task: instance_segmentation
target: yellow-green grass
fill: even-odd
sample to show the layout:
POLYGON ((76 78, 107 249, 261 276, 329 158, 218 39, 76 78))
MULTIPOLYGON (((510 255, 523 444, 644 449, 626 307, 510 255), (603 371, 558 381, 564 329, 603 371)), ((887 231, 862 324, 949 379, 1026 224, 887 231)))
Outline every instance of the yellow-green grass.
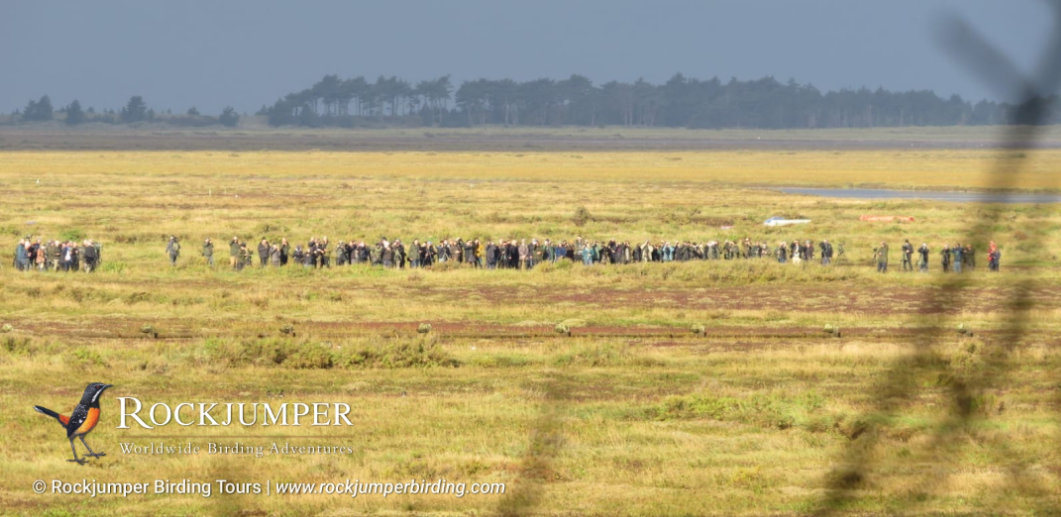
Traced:
MULTIPOLYGON (((655 348, 651 342, 564 338, 510 341, 460 340, 442 345, 442 353, 462 361, 461 367, 296 369, 276 364, 230 365, 227 356, 202 345, 149 341, 104 341, 82 346, 33 343, 4 352, 5 468, 2 497, 5 511, 19 513, 229 513, 236 508, 278 514, 325 513, 496 513, 507 509, 522 514, 722 514, 801 513, 817 508, 828 495, 828 484, 867 422, 883 423, 866 485, 857 489, 855 509, 874 512, 988 511, 1001 505, 1021 514, 1056 504, 1055 406, 1052 391, 1059 357, 1053 346, 1031 345, 1018 355, 1006 389, 977 394, 975 419, 960 430, 946 428, 949 384, 933 368, 916 375, 917 394, 909 404, 892 414, 875 407, 875 384, 887 382, 890 365, 909 355, 909 348, 886 337, 872 340, 814 339, 792 342, 762 340, 753 352, 710 341, 655 348), (506 496, 429 497, 255 496, 112 497, 38 496, 28 492, 34 479, 87 479, 106 481, 207 480, 332 482, 347 479, 398 481, 413 479, 507 482, 506 496), (134 395, 146 401, 342 401, 352 403, 354 428, 297 430, 186 428, 151 430, 114 430, 115 396, 134 395), (119 384, 102 401, 106 421, 88 440, 109 455, 82 467, 65 462, 68 449, 59 427, 27 409, 33 403, 60 406, 78 395, 73 379, 108 379, 119 384), (339 457, 126 456, 120 452, 119 442, 153 443, 350 445, 355 453, 339 457)), ((972 374, 968 364, 985 356, 976 338, 946 337, 938 355, 954 378, 972 374)))
MULTIPOLYGON (((784 184, 877 185, 906 188, 984 188, 997 151, 926 151, 574 153, 289 153, 227 152, 0 152, 0 232, 6 240, 0 265, 0 342, 0 446, 7 458, 0 481, 0 508, 20 514, 365 514, 798 514, 829 506, 871 513, 991 512, 1042 513, 1058 508, 1056 351, 1061 291, 1057 266, 1061 218, 1055 206, 987 206, 918 201, 856 201, 785 195, 752 187, 784 184), (593 267, 564 263, 525 272, 444 267, 426 272, 359 266, 316 271, 295 267, 227 271, 227 241, 235 234, 253 244, 262 236, 303 242, 313 235, 345 240, 537 237, 642 240, 823 239, 845 244, 846 257, 831 268, 759 260, 593 267), (146 401, 345 401, 355 406, 353 428, 275 431, 308 445, 351 443, 353 455, 286 458, 124 456, 117 444, 151 432, 114 429, 117 396, 136 396, 146 401), (403 481, 413 478, 508 482, 506 496, 431 497, 254 496, 88 498, 32 494, 34 479, 106 481, 194 480, 403 481), (14 271, 9 260, 18 236, 81 235, 103 241, 104 268, 95 274, 14 271), (64 462, 70 450, 58 426, 30 409, 36 403, 66 412, 93 379, 117 384, 103 399, 104 421, 87 440, 109 454, 82 467, 64 462), (951 301, 937 287, 947 276, 897 273, 903 238, 930 244, 935 272, 942 243, 973 242, 978 264, 951 301), (1011 343, 1009 302, 1024 281, 1033 285, 1025 335, 1011 343), (872 459, 845 499, 830 500, 852 457, 872 459), (891 274, 877 275, 870 261, 872 247, 883 239, 892 246, 891 274), (983 250, 990 239, 1003 246, 1003 272, 988 274, 983 250), (771 215, 809 217, 810 226, 770 229, 760 223, 771 215), (971 389, 969 420, 954 422, 957 385, 971 389), (170 269, 163 247, 172 233, 185 243, 178 267, 170 269), (215 239, 217 269, 206 268, 197 250, 203 237, 215 239), (913 215, 909 224, 859 222, 863 213, 913 215), (919 335, 931 335, 934 346, 918 355, 919 335), (580 227, 572 216, 580 205, 591 215, 580 227), (973 236, 968 229, 980 216, 992 219, 973 236), (434 327, 425 337, 415 331, 421 321, 434 327), (572 329, 571 337, 553 331, 558 322, 572 329), (912 390, 896 399, 896 385, 912 390)), ((1017 189, 1053 189, 1057 151, 1024 151, 1006 158, 1023 170, 1017 189)), ((260 429, 165 429, 194 442, 273 442, 260 429)))
POLYGON ((529 182, 631 182, 762 185, 881 186, 904 188, 940 188, 977 189, 998 187, 996 178, 988 174, 1000 167, 1013 173, 1005 186, 1017 189, 1059 189, 1056 165, 1061 157, 1059 150, 998 150, 942 149, 920 150, 885 149, 879 150, 776 150, 632 152, 334 152, 113 151, 29 151, 0 153, 0 167, 5 177, 48 178, 52 189, 68 185, 67 176, 103 176, 147 188, 180 177, 187 196, 205 195, 214 190, 220 196, 229 191, 230 181, 244 181, 245 194, 279 186, 260 183, 265 180, 300 181, 309 188, 331 180, 345 179, 350 186, 365 178, 395 179, 422 183, 424 187, 446 180, 493 181, 514 179, 529 182))

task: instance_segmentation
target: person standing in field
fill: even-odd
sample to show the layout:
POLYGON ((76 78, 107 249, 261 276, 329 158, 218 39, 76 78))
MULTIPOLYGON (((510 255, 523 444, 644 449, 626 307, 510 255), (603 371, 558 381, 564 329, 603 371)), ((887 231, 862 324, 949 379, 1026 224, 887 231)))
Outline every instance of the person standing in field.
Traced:
POLYGON ((290 244, 286 238, 282 238, 280 246, 280 265, 285 266, 288 262, 290 250, 290 244))
POLYGON ((612 253, 612 248, 605 244, 602 244, 599 248, 598 252, 599 256, 599 262, 602 264, 613 264, 612 253))
POLYGON ((942 244, 940 253, 942 270, 945 274, 950 271, 951 257, 950 248, 946 244, 942 244))
POLYGON ((45 255, 46 259, 45 268, 48 270, 58 270, 58 263, 59 249, 58 242, 52 238, 45 247, 45 255))
POLYGON ((372 256, 372 251, 363 239, 359 241, 358 248, 358 262, 371 264, 375 263, 372 256))
POLYGON ((919 270, 922 272, 928 272, 929 250, 927 243, 922 243, 922 245, 918 248, 918 252, 920 256, 919 265, 919 270))
POLYGON ((176 236, 171 236, 167 245, 166 250, 171 262, 171 267, 175 266, 180 252, 180 244, 176 236))
POLYGON ((641 252, 641 262, 650 262, 652 259, 652 255, 655 248, 654 247, 648 239, 640 246, 641 252))
POLYGON ((38 261, 38 253, 40 250, 40 241, 39 239, 35 242, 31 240, 27 241, 28 243, 27 254, 28 259, 27 268, 30 269, 37 267, 38 261))
POLYGON ((423 248, 423 255, 421 261, 422 267, 431 267, 435 263, 438 252, 432 241, 427 241, 423 248))
POLYGON ((394 254, 394 264, 400 269, 404 268, 406 257, 406 251, 404 245, 401 240, 396 238, 393 242, 392 246, 394 254))
POLYGON ((337 266, 342 266, 346 265, 347 256, 346 253, 346 244, 343 240, 339 240, 336 245, 334 251, 335 262, 337 266))
POLYGON ((533 268, 537 264, 542 262, 542 247, 538 240, 535 238, 531 240, 529 245, 530 259, 529 268, 533 268))
POLYGON ((230 266, 233 270, 242 269, 237 267, 238 263, 239 263, 241 250, 242 245, 239 240, 237 236, 234 236, 230 242, 230 266))
POLYGON ((295 246, 295 248, 292 255, 292 259, 295 264, 299 264, 304 265, 305 263, 305 254, 301 244, 295 246))
POLYGON ((993 240, 989 243, 988 258, 989 271, 993 271, 995 272, 999 271, 1000 252, 997 246, 993 240))
POLYGON ((486 245, 485 250, 485 262, 486 268, 492 270, 496 268, 497 266, 499 254, 499 247, 491 240, 489 240, 486 245))
POLYGON ((530 269, 530 250, 525 239, 521 239, 520 243, 517 247, 517 252, 519 268, 525 270, 530 269))
POLYGON ((590 246, 587 245, 582 247, 580 251, 581 259, 584 266, 588 266, 592 264, 592 250, 590 246))
POLYGON ((328 253, 329 240, 327 236, 324 236, 318 243, 319 259, 320 263, 319 267, 330 268, 330 256, 328 253))
POLYGON ((16 247, 14 265, 18 270, 23 271, 27 269, 28 265, 28 253, 27 242, 25 239, 21 239, 16 247))
POLYGON ((412 268, 419 268, 421 265, 421 256, 419 251, 421 246, 419 239, 414 239, 410 247, 408 255, 409 267, 412 268))
POLYGON ((503 252, 502 254, 503 268, 508 269, 518 269, 518 250, 514 240, 503 240, 501 248, 503 252))
POLYGON ((86 239, 83 243, 84 271, 89 273, 94 272, 98 264, 98 253, 97 249, 94 245, 93 241, 86 239))
POLYGON ((75 250, 73 244, 69 241, 65 241, 60 248, 60 269, 65 272, 69 271, 74 261, 75 250))
POLYGON ((34 256, 35 264, 36 269, 43 271, 46 269, 45 254, 45 246, 42 245, 39 238, 34 245, 35 247, 35 252, 34 256))
POLYGON ((257 246, 257 250, 259 258, 259 267, 265 267, 267 263, 269 257, 270 245, 267 239, 263 237, 257 246))
POLYGON ((210 238, 206 238, 203 245, 202 255, 205 259, 209 267, 213 269, 214 265, 213 256, 214 246, 210 238))
POLYGON ((901 270, 905 272, 909 271, 913 271, 912 260, 912 255, 914 251, 912 244, 906 238, 901 248, 902 255, 901 264, 901 270))
POLYGON ((480 267, 476 259, 476 243, 470 239, 465 241, 464 242, 464 247, 462 256, 464 263, 472 267, 480 267))
POLYGON ((280 267, 282 258, 280 246, 274 244, 270 246, 269 259, 271 266, 276 267, 280 267))
POLYGON ((956 243, 951 249, 951 262, 953 269, 955 273, 961 273, 962 271, 963 260, 964 260, 962 247, 960 243, 956 243))
POLYGON ((888 257, 888 247, 886 242, 881 242, 880 246, 874 250, 874 258, 877 264, 877 271, 880 273, 887 273, 888 257))
POLYGON ((394 253, 389 242, 385 239, 381 241, 379 246, 380 252, 380 261, 384 268, 392 268, 394 265, 394 253))
POLYGON ((442 263, 447 262, 450 258, 452 254, 452 250, 449 242, 447 239, 443 239, 441 243, 438 245, 437 252, 437 262, 442 263))
POLYGON ((245 243, 240 242, 239 245, 238 256, 236 257, 235 268, 236 271, 242 271, 252 260, 252 256, 250 251, 247 247, 245 243))

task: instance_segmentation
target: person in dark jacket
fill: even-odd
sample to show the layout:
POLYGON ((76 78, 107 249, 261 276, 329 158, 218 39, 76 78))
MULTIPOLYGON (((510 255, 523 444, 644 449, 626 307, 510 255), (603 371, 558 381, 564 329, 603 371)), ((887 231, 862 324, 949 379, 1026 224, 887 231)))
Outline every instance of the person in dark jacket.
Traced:
POLYGON ((297 245, 295 248, 291 257, 295 264, 306 266, 305 256, 306 255, 301 245, 297 245))
POLYGON ((91 240, 85 240, 83 243, 83 253, 84 268, 85 272, 94 272, 97 266, 98 257, 96 248, 91 240))
POLYGON ((901 248, 901 270, 904 272, 913 271, 912 256, 914 252, 914 248, 907 238, 901 248))
POLYGON ((880 273, 886 273, 888 264, 888 247, 886 242, 881 242, 880 246, 874 250, 874 258, 877 264, 877 271, 880 273))
POLYGON ((481 267, 481 265, 478 261, 476 255, 475 244, 473 240, 468 240, 464 242, 463 258, 464 262, 476 268, 481 267))
POLYGON ((285 266, 288 261, 291 248, 286 238, 283 238, 279 247, 280 249, 280 265, 285 266))
POLYGON ((210 238, 206 238, 203 245, 202 255, 205 259, 209 267, 213 268, 214 266, 213 256, 214 246, 210 238))

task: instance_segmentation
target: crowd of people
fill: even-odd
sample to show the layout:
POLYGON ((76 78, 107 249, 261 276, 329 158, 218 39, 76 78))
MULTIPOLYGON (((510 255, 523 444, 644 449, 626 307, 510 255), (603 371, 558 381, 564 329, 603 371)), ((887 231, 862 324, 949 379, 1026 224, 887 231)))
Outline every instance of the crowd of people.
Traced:
MULTIPOLYGON (((627 241, 590 241, 579 238, 559 241, 531 239, 508 240, 446 239, 438 243, 416 239, 407 245, 399 239, 390 240, 385 237, 370 245, 363 240, 340 241, 332 245, 327 237, 310 239, 305 245, 299 244, 292 247, 286 238, 272 242, 264 238, 253 248, 238 237, 233 237, 228 246, 229 266, 237 271, 255 264, 255 256, 259 267, 272 266, 280 267, 292 263, 311 268, 364 264, 401 268, 424 268, 451 261, 477 268, 494 269, 530 269, 541 263, 568 259, 585 265, 702 260, 724 260, 777 257, 779 262, 815 261, 815 245, 810 241, 783 242, 775 249, 763 242, 710 241, 702 244, 694 242, 665 242, 633 244, 627 241)), ((165 249, 172 265, 176 265, 181 249, 179 239, 172 235, 165 249)), ((208 237, 203 244, 201 254, 209 266, 214 267, 215 243, 208 237)), ((836 253, 832 245, 826 240, 819 243, 822 264, 829 264, 836 253)), ((841 244, 839 254, 844 252, 841 244)))
MULTIPOLYGON (((436 264, 452 262, 474 268, 497 269, 530 269, 539 264, 568 260, 586 265, 708 260, 768 259, 783 263, 817 263, 828 265, 845 254, 843 243, 834 246, 830 241, 795 240, 778 242, 777 246, 747 238, 738 241, 676 242, 645 241, 639 244, 626 241, 592 241, 577 237, 573 240, 529 239, 488 240, 455 238, 434 242, 415 239, 410 243, 384 237, 369 245, 363 240, 339 241, 333 245, 327 237, 310 239, 306 244, 291 245, 286 238, 271 242, 263 237, 256 245, 249 245, 237 236, 228 241, 228 260, 230 269, 239 270, 256 265, 279 267, 294 264, 309 268, 323 268, 356 264, 367 264, 391 268, 429 268, 436 264)), ((34 239, 27 237, 19 240, 14 253, 14 265, 18 270, 95 271, 101 263, 101 244, 87 239, 82 242, 34 239)), ((938 249, 939 266, 943 272, 961 273, 976 267, 976 251, 972 244, 942 244, 938 249)), ((929 271, 932 251, 925 242, 916 248, 907 238, 900 247, 901 272, 929 271)), ((872 252, 878 272, 887 273, 889 262, 889 245, 882 241, 872 252)), ((176 266, 182 250, 181 241, 175 236, 170 236, 165 251, 172 265, 176 266)), ((999 271, 1001 252, 992 240, 987 251, 988 270, 999 271)), ((210 267, 215 267, 215 243, 208 237, 202 244, 201 255, 210 267)))
MULTIPOLYGON (((965 270, 975 269, 976 263, 976 252, 972 244, 942 244, 939 249, 940 265, 943 272, 961 273, 965 270)), ((917 270, 923 272, 928 272, 931 251, 927 243, 922 243, 916 250, 907 238, 900 248, 901 257, 901 271, 907 272, 914 271, 915 252, 916 252, 917 270)), ((888 269, 888 246, 886 242, 882 242, 873 251, 873 257, 879 273, 886 273, 888 269)), ((990 241, 987 254, 989 271, 999 272, 1001 253, 995 241, 990 241)))
POLYGON ((43 271, 78 271, 93 272, 98 268, 101 262, 101 244, 88 239, 78 242, 71 240, 61 241, 52 239, 43 243, 41 238, 33 239, 28 236, 19 240, 15 250, 13 266, 20 271, 38 270, 43 271))
MULTIPOLYGON (((584 265, 705 260, 769 259, 782 263, 816 262, 826 266, 844 255, 842 242, 835 247, 828 239, 817 243, 810 240, 781 241, 775 246, 748 238, 739 241, 675 242, 646 241, 639 244, 622 241, 592 241, 577 237, 572 240, 529 239, 487 240, 453 238, 435 242, 416 239, 407 244, 398 239, 383 237, 370 245, 363 240, 339 241, 333 245, 327 237, 310 239, 306 244, 291 245, 286 238, 271 242, 264 237, 255 245, 248 245, 237 236, 230 240, 228 246, 229 267, 236 270, 255 265, 280 267, 292 263, 308 268, 322 268, 355 264, 368 264, 391 268, 426 268, 441 263, 454 262, 476 268, 495 269, 530 269, 541 263, 565 260, 580 262, 584 265)), ((975 268, 975 253, 971 245, 944 246, 941 252, 943 271, 961 272, 963 268, 975 268)), ((914 249, 907 239, 902 246, 902 271, 914 271, 913 262, 914 249)), ((887 272, 888 248, 886 242, 873 251, 880 272, 887 272)), ((927 271, 929 266, 929 247, 923 243, 918 250, 918 271, 927 271)), ((214 242, 209 238, 204 241, 201 253, 208 265, 214 267, 214 242)), ((166 248, 172 265, 176 265, 180 252, 180 242, 174 235, 166 248)), ((997 272, 1000 253, 993 241, 989 253, 989 269, 997 272)))

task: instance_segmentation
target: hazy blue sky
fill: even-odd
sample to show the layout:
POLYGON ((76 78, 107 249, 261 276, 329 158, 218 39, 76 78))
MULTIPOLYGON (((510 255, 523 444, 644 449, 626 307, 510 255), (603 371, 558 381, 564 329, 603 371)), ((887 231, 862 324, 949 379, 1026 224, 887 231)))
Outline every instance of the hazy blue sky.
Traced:
POLYGON ((621 0, 277 1, 272 0, 62 1, 0 0, 0 111, 9 112, 47 92, 57 107, 78 98, 84 106, 119 108, 132 95, 142 95, 150 108, 183 111, 192 106, 213 114, 227 104, 251 112, 289 92, 308 87, 326 73, 338 73, 342 77, 396 75, 412 82, 450 73, 454 81, 479 78, 563 78, 579 72, 599 84, 610 80, 664 82, 677 72, 696 78, 753 79, 767 75, 814 85, 824 90, 845 88, 932 89, 943 95, 956 93, 973 100, 999 97, 950 58, 937 44, 941 19, 960 14, 1017 61, 1021 69, 1030 70, 1051 29, 1048 9, 1041 0, 826 0, 638 1, 621 0))

